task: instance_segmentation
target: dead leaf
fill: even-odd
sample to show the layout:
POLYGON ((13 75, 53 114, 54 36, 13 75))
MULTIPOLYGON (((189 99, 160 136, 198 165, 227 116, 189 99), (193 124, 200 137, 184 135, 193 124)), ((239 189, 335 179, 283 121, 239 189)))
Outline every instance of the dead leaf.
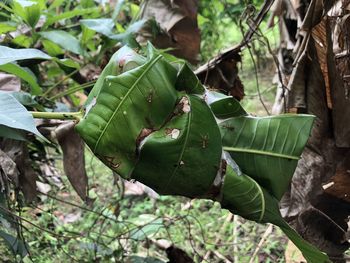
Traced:
POLYGON ((0 73, 0 90, 4 91, 19 92, 21 88, 21 82, 19 78, 14 75, 1 72, 0 73))
POLYGON ((329 51, 329 46, 331 46, 331 42, 330 44, 328 40, 331 38, 327 38, 327 32, 330 32, 326 29, 327 25, 327 18, 324 18, 320 23, 313 28, 311 34, 315 41, 315 45, 318 59, 324 80, 326 89, 326 96, 327 104, 328 108, 332 109, 331 88, 330 84, 328 68, 328 63, 327 65, 328 58, 327 54, 329 51))
POLYGON ((20 173, 19 178, 19 186, 24 195, 26 201, 30 203, 30 202, 34 201, 37 195, 36 185, 36 181, 38 177, 32 166, 32 162, 29 156, 28 150, 27 146, 25 142, 7 139, 3 141, 2 146, 3 151, 6 152, 9 157, 14 160, 20 173))
MULTIPOLYGON (((197 16, 198 0, 165 0, 161 1, 157 0, 147 0, 143 2, 141 9, 141 19, 148 20, 154 18, 160 27, 162 32, 156 35, 152 42, 156 47, 161 49, 174 48, 169 52, 178 57, 183 58, 194 64, 198 62, 198 57, 200 49, 200 32, 197 23, 197 16)), ((140 31, 137 39, 142 43, 144 43, 152 37, 151 28, 146 28, 140 31)))
POLYGON ((88 202, 88 179, 85 168, 84 145, 83 141, 75 131, 74 129, 75 123, 73 122, 69 122, 59 126, 55 131, 56 137, 62 149, 63 153, 63 162, 64 170, 70 182, 75 190, 84 202, 88 202))
POLYGON ((238 69, 237 65, 241 60, 240 51, 240 47, 235 47, 226 50, 221 54, 212 59, 207 63, 198 68, 195 72, 198 77, 202 83, 212 89, 219 90, 219 91, 234 97, 239 101, 243 99, 244 95, 244 87, 238 75, 238 69))

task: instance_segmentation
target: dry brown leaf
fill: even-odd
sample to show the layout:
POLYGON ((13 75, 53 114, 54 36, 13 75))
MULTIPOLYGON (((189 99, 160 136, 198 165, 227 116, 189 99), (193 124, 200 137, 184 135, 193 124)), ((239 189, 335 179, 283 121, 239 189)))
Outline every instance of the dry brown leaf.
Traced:
POLYGON ((327 18, 324 18, 321 22, 312 29, 312 37, 313 37, 315 41, 315 45, 318 59, 324 80, 326 89, 326 96, 327 104, 328 108, 332 109, 331 89, 328 72, 328 66, 327 62, 328 60, 328 56, 327 54, 331 43, 328 43, 327 32, 327 18))
POLYGON ((88 179, 85 168, 84 145, 83 141, 75 131, 74 129, 75 123, 69 122, 59 126, 55 131, 56 137, 62 149, 63 153, 63 162, 64 170, 70 182, 77 193, 83 201, 88 202, 87 190, 88 192, 88 179))
POLYGON ((220 90, 220 91, 233 96, 238 100, 243 99, 244 95, 244 87, 238 75, 238 68, 237 64, 241 61, 241 57, 239 53, 241 49, 233 47, 227 50, 212 59, 207 63, 198 68, 195 72, 198 77, 202 83, 212 89, 220 90))
MULTIPOLYGON (((147 20, 154 18, 159 25, 163 32, 159 33, 152 42, 157 48, 165 49, 170 48, 175 49, 169 52, 178 57, 183 58, 192 63, 198 63, 198 56, 200 49, 200 33, 197 22, 197 10, 198 0, 165 0, 161 1, 157 0, 146 0, 143 4, 140 18, 147 20)), ((152 38, 152 34, 150 33, 150 29, 145 28, 138 37, 139 41, 144 43, 152 38)))
POLYGON ((0 90, 5 91, 17 92, 20 91, 21 87, 21 82, 19 78, 14 75, 9 74, 1 72, 0 73, 0 90))
POLYGON ((9 140, 5 140, 2 145, 3 152, 6 152, 9 157, 15 162, 20 173, 19 178, 19 186, 24 195, 26 201, 30 203, 30 202, 34 201, 37 195, 36 185, 36 181, 38 177, 36 173, 32 167, 32 161, 30 160, 27 145, 22 141, 9 140))

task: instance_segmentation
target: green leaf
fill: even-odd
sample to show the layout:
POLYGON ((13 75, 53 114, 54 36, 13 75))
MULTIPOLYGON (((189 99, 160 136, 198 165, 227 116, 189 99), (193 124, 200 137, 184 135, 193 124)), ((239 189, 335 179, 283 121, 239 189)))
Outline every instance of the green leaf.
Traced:
POLYGON ((308 263, 326 263, 330 262, 326 254, 323 253, 306 241, 301 238, 297 232, 288 225, 283 219, 280 213, 277 199, 272 196, 252 178, 244 174, 239 174, 239 171, 235 167, 234 162, 228 158, 225 177, 223 186, 223 190, 221 203, 222 207, 229 210, 233 213, 240 215, 245 218, 251 220, 261 223, 271 223, 281 228, 281 229, 300 250, 308 263))
POLYGON ((125 2, 125 0, 119 0, 117 3, 117 4, 114 9, 112 16, 112 19, 115 20, 117 19, 123 6, 125 2))
POLYGON ((226 119, 230 118, 244 116, 248 114, 246 112, 241 105, 238 100, 231 96, 226 96, 220 93, 215 92, 211 91, 207 91, 206 95, 206 99, 210 105, 211 109, 216 117, 220 119, 226 119))
POLYGON ((50 10, 54 9, 63 5, 66 0, 53 0, 48 8, 48 10, 50 10))
POLYGON ((154 219, 148 222, 142 223, 142 225, 140 228, 132 230, 130 233, 130 238, 134 240, 141 241, 142 241, 152 236, 157 233, 160 229, 164 227, 162 218, 156 218, 158 219, 154 219))
POLYGON ((24 130, 35 134, 42 138, 43 137, 36 128, 34 120, 31 114, 27 111, 25 107, 18 102, 10 93, 0 92, 0 125, 3 125, 12 128, 24 130))
POLYGON ((35 27, 35 26, 39 20, 41 13, 41 9, 39 3, 34 1, 22 0, 16 0, 12 2, 12 9, 15 15, 19 16, 29 25, 33 28, 35 27))
POLYGON ((62 65, 66 67, 78 69, 80 69, 80 64, 77 62, 71 59, 61 59, 53 58, 53 60, 57 62, 57 63, 62 65))
POLYGON ((122 33, 110 35, 109 38, 122 42, 122 43, 130 45, 135 46, 135 43, 134 34, 140 31, 148 21, 146 20, 140 20, 138 21, 133 23, 129 25, 126 31, 122 33))
POLYGON ((26 49, 15 49, 3 46, 0 46, 0 65, 1 65, 20 60, 33 59, 42 59, 47 60, 51 59, 51 57, 43 52, 37 49, 30 49, 32 48, 26 49))
POLYGON ((24 131, 20 130, 19 130, 2 125, 0 125, 0 138, 6 138, 23 141, 26 141, 25 135, 24 131))
POLYGON ((178 73, 178 77, 175 85, 176 89, 180 91, 184 91, 189 94, 203 94, 205 90, 205 88, 197 77, 188 65, 187 63, 183 63, 178 73))
POLYGON ((22 91, 20 92, 12 92, 11 94, 16 100, 22 104, 22 105, 32 107, 40 105, 34 100, 32 95, 26 92, 22 92, 22 91))
POLYGON ((24 35, 18 35, 18 36, 11 40, 11 44, 12 43, 20 47, 29 48, 31 46, 32 46, 34 39, 32 37, 24 35))
POLYGON ((167 117, 172 113, 177 97, 174 87, 174 83, 176 79, 176 70, 159 55, 145 64, 116 76, 108 76, 102 80, 102 87, 96 87, 95 94, 100 90, 94 102, 94 98, 89 105, 86 116, 79 122, 76 128, 80 135, 96 155, 108 166, 125 178, 129 178, 137 160, 136 151, 136 145, 137 139, 144 128, 153 129, 159 129, 164 123, 167 117))
POLYGON ((245 116, 229 119, 219 124, 221 129, 223 140, 224 150, 228 151, 244 173, 252 177, 258 182, 279 200, 287 189, 301 154, 308 139, 313 124, 314 116, 308 115, 279 115, 281 116, 257 117, 245 116))
POLYGON ((83 55, 84 51, 80 45, 79 40, 72 35, 65 31, 60 30, 56 30, 54 31, 50 31, 42 32, 38 33, 44 38, 49 40, 58 45, 64 49, 76 54, 83 55))
POLYGON ((223 195, 221 203, 222 207, 231 211, 232 213, 237 214, 243 217, 260 223, 265 222, 265 201, 264 194, 263 190, 257 182, 250 177, 244 174, 240 174, 232 168, 232 164, 228 163, 222 191, 223 195))
POLYGON ((105 18, 101 18, 99 19, 84 19, 80 20, 80 23, 90 29, 95 31, 108 37, 109 36, 113 35, 113 30, 115 26, 113 19, 105 18))
POLYGON ((107 76, 116 76, 122 73, 135 68, 142 65, 146 63, 146 59, 137 53, 132 49, 126 46, 124 46, 115 53, 111 58, 109 62, 103 70, 100 75, 96 83, 90 93, 85 104, 88 105, 91 103, 93 99, 97 97, 100 91, 107 76))
POLYGON ((74 17, 79 16, 87 15, 94 12, 98 10, 98 8, 89 8, 85 9, 76 9, 58 14, 57 16, 57 14, 50 16, 49 17, 46 21, 43 27, 45 29, 51 25, 61 20, 65 19, 69 19, 74 17))
POLYGON ((139 160, 132 175, 133 178, 149 186, 160 194, 180 195, 194 198, 202 195, 208 192, 217 174, 222 152, 220 131, 219 130, 214 117, 207 104, 201 99, 195 96, 183 96, 175 111, 179 113, 175 116, 163 127, 147 136, 142 142, 139 160))
POLYGON ((44 39, 41 41, 43 45, 45 50, 49 55, 54 57, 55 56, 62 54, 64 54, 64 52, 60 46, 56 44, 49 40, 45 39, 44 39))
POLYGON ((127 258, 127 262, 132 263, 167 263, 164 261, 156 258, 150 257, 143 257, 135 256, 131 256, 127 258))
POLYGON ((38 95, 42 93, 42 90, 40 86, 38 85, 37 80, 34 74, 24 68, 23 68, 16 64, 12 63, 7 63, 9 64, 0 65, 0 71, 3 71, 8 73, 13 74, 17 76, 28 83, 31 86, 33 95, 38 95))
POLYGON ((25 245, 23 241, 1 230, 0 231, 0 236, 4 241, 4 242, 8 248, 15 254, 13 255, 18 255, 22 257, 22 258, 26 256, 28 253, 28 252, 25 245))
POLYGON ((0 23, 0 34, 4 34, 11 31, 15 31, 17 28, 17 27, 9 23, 0 23))

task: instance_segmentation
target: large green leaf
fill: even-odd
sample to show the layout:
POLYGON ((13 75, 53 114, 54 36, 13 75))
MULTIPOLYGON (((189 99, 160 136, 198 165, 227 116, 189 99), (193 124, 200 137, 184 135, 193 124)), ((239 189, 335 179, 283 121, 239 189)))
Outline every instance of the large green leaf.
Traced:
POLYGON ((203 196, 210 188, 217 174, 220 163, 222 151, 220 133, 214 117, 208 106, 203 100, 195 96, 183 96, 176 110, 174 110, 180 112, 172 118, 166 125, 159 130, 152 133, 141 142, 141 147, 139 161, 132 175, 133 178, 146 184, 161 194, 181 195, 191 197, 203 196))
POLYGON ((6 64, 12 62, 20 60, 33 59, 43 59, 48 60, 46 59, 51 59, 51 57, 43 52, 37 49, 30 49, 32 48, 24 49, 15 49, 3 46, 0 46, 0 65, 6 64))
POLYGON ((102 87, 107 76, 116 76, 122 73, 135 68, 142 65, 146 63, 146 59, 142 56, 138 54, 132 49, 126 46, 124 46, 115 53, 111 58, 109 62, 103 70, 100 75, 94 86, 89 94, 85 105, 90 105, 93 100, 98 96, 102 87))
POLYGON ((177 90, 182 91, 186 91, 186 93, 191 94, 203 94, 205 90, 205 88, 197 77, 188 65, 187 63, 183 63, 180 68, 178 73, 178 77, 175 86, 177 90))
POLYGON ((271 195, 252 178, 244 174, 238 174, 238 170, 233 167, 232 162, 228 160, 224 182, 222 190, 222 198, 221 203, 222 207, 227 209, 234 213, 239 215, 247 219, 262 223, 271 223, 281 228, 281 229, 300 250, 308 263, 326 263, 330 262, 326 254, 323 253, 315 247, 300 237, 301 236, 284 221, 280 213, 277 199, 271 195))
POLYGON ((12 128, 19 129, 31 132, 41 137, 43 137, 36 128, 34 120, 31 114, 27 111, 25 107, 18 102, 10 93, 0 92, 0 124, 12 128))
POLYGON ((148 129, 155 130, 160 128, 173 111, 177 98, 174 86, 176 78, 176 71, 169 63, 164 60, 162 56, 157 56, 145 64, 116 76, 107 76, 103 81, 102 87, 98 87, 100 90, 95 102, 92 100, 86 115, 79 123, 76 127, 81 136, 96 155, 106 164, 125 178, 129 178, 137 160, 136 151, 137 146, 137 141, 143 129, 148 129))
POLYGON ((69 33, 65 31, 59 30, 55 30, 51 31, 41 32, 39 34, 44 38, 49 40, 58 45, 64 49, 74 53, 76 54, 83 55, 84 51, 81 46, 78 39, 69 33))
POLYGON ((28 83, 32 88, 32 94, 34 95, 38 95, 42 93, 42 90, 40 86, 38 85, 37 80, 34 74, 33 74, 29 71, 23 68, 16 64, 12 63, 7 63, 9 64, 0 65, 0 71, 3 71, 8 73, 13 74, 17 76, 28 83))
POLYGON ((250 177, 244 174, 238 174, 237 170, 235 171, 231 164, 227 162, 226 173, 222 190, 222 197, 221 204, 223 208, 228 209, 233 213, 239 215, 243 217, 260 223, 264 222, 266 223, 264 216, 265 214, 265 202, 264 193, 262 187, 254 180, 250 177))
POLYGON ((310 115, 279 115, 281 116, 259 117, 243 116, 229 119, 219 124, 222 132, 224 150, 228 151, 244 173, 252 177, 271 193, 279 200, 286 191, 294 172, 301 154, 308 139, 313 123, 314 117, 310 115))

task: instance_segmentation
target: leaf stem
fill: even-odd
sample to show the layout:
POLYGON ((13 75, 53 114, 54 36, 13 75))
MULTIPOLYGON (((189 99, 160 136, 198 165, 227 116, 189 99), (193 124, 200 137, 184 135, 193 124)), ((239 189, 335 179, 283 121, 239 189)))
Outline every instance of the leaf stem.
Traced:
POLYGON ((49 88, 44 92, 42 96, 44 97, 48 95, 52 90, 65 81, 75 74, 80 70, 77 69, 73 71, 67 75, 62 79, 49 88))
POLYGON ((30 112, 34 118, 46 119, 50 119, 69 120, 75 120, 80 121, 83 116, 83 112, 34 112, 32 111, 30 112))
POLYGON ((69 95, 78 91, 86 88, 91 87, 94 85, 95 85, 96 81, 91 81, 93 82, 88 82, 78 86, 74 86, 64 91, 53 96, 48 99, 50 100, 54 100, 60 98, 64 96, 69 95))
POLYGON ((237 152, 248 153, 264 155, 269 156, 282 158, 295 160, 299 160, 299 157, 290 155, 283 154, 271 152, 258 150, 252 149, 248 149, 232 147, 223 147, 223 150, 230 152, 237 152))

